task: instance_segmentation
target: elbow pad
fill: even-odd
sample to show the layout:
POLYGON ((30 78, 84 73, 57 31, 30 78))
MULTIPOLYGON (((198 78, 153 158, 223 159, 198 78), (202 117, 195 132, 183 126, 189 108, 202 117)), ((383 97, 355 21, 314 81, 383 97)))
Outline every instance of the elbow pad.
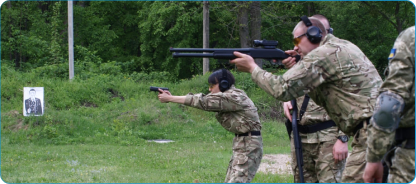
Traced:
POLYGON ((402 97, 394 93, 390 92, 384 92, 379 95, 377 99, 374 113, 371 119, 371 122, 373 126, 379 130, 389 133, 395 131, 398 127, 401 119, 401 115, 403 111, 404 107, 404 101, 402 97))

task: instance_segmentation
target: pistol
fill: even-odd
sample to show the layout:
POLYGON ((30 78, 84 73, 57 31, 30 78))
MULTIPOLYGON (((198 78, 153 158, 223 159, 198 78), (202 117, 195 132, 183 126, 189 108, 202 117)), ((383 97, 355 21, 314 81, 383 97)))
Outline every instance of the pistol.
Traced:
POLYGON ((163 90, 164 91, 169 91, 169 88, 161 87, 155 87, 151 86, 150 89, 150 91, 159 92, 158 88, 159 90, 159 88, 163 90))

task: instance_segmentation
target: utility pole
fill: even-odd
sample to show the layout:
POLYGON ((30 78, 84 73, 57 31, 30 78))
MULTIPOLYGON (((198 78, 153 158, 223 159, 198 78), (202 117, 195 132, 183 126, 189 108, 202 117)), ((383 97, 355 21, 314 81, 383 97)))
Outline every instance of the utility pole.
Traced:
POLYGON ((73 79, 74 75, 74 55, 73 44, 74 46, 73 37, 73 2, 74 1, 70 0, 68 2, 68 40, 69 58, 69 78, 70 80, 73 79))
MULTIPOLYGON (((209 48, 209 1, 203 1, 203 48, 209 48)), ((203 74, 207 73, 209 70, 209 58, 203 58, 203 74)))

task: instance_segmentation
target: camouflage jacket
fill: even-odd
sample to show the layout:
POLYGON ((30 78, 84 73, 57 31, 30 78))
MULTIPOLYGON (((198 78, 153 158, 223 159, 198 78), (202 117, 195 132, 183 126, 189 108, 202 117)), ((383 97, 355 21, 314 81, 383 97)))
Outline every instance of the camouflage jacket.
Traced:
MULTIPOLYGON (((319 106, 311 99, 310 98, 305 112, 300 122, 298 123, 301 125, 312 125, 331 120, 327 113, 323 107, 319 106)), ((317 143, 329 141, 336 139, 337 139, 337 137, 345 134, 341 131, 339 131, 338 127, 334 126, 329 128, 312 133, 305 134, 301 133, 299 133, 302 143, 317 143)), ((303 96, 296 98, 298 108, 300 112, 304 99, 304 96, 303 96)), ((300 113, 298 113, 299 117, 300 113)))
POLYGON ((381 78, 373 64, 357 46, 348 41, 340 39, 329 33, 320 43, 320 46, 303 57, 302 62, 300 62, 287 71, 284 75, 280 76, 273 75, 257 67, 252 71, 252 79, 257 85, 277 99, 283 101, 288 101, 308 93, 311 98, 320 106, 324 107, 330 117, 345 134, 350 135, 354 134, 353 130, 359 123, 372 116, 377 95, 377 90, 380 86, 382 82, 381 78))
MULTIPOLYGON (((392 51, 392 57, 389 61, 389 74, 379 90, 380 93, 387 91, 400 95, 403 98, 405 105, 400 122, 399 127, 415 127, 415 26, 412 26, 401 33, 395 41, 392 51)), ((371 125, 370 124, 368 132, 368 138, 367 143, 368 145, 366 158, 368 162, 374 162, 381 161, 383 156, 391 146, 394 141, 395 132, 389 133, 380 130, 371 125)))
POLYGON ((244 91, 236 88, 233 85, 230 89, 224 92, 214 93, 210 93, 206 95, 202 94, 194 94, 190 93, 186 95, 185 104, 186 105, 207 111, 211 111, 216 112, 216 117, 219 123, 227 130, 233 133, 237 134, 246 133, 250 131, 261 131, 261 125, 257 111, 257 109, 252 101, 248 97, 244 91))

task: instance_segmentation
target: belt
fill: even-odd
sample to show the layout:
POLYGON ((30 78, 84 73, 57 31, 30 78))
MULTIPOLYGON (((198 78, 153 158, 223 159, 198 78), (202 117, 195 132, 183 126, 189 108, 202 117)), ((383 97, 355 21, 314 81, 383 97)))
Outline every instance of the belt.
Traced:
POLYGON ((317 132, 318 131, 326 129, 331 127, 336 126, 335 122, 331 120, 312 125, 298 125, 298 131, 304 134, 317 132))
MULTIPOLYGON (((261 132, 259 131, 251 131, 251 135, 254 136, 260 136, 261 134, 261 132)), ((247 133, 239 134, 235 134, 235 136, 249 136, 249 135, 248 131, 247 133)))

